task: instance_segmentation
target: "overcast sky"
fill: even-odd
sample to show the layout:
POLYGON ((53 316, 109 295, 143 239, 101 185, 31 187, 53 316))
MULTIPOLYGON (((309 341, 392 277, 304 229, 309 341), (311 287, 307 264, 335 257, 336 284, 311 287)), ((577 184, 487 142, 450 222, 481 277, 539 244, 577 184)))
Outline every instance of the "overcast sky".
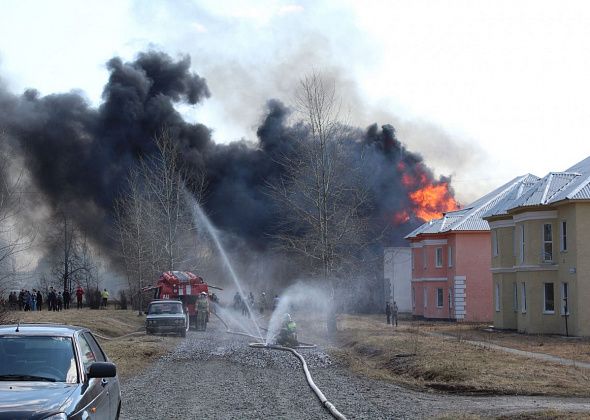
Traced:
POLYGON ((213 128, 215 140, 222 143, 242 138, 253 139, 267 99, 278 98, 290 103, 299 77, 314 69, 333 76, 344 99, 346 114, 357 125, 394 123, 400 139, 410 149, 421 153, 438 174, 451 175, 459 201, 467 202, 518 175, 529 172, 542 176, 549 171, 563 170, 589 155, 590 99, 590 1, 476 1, 244 1, 49 1, 1 0, 0 5, 0 81, 16 94, 31 86, 46 94, 81 89, 91 103, 98 105, 107 74, 104 63, 115 54, 129 61, 139 52, 153 47, 175 56, 190 54, 194 71, 207 79, 213 97, 196 108, 182 108, 183 114, 192 121, 202 122, 213 128))

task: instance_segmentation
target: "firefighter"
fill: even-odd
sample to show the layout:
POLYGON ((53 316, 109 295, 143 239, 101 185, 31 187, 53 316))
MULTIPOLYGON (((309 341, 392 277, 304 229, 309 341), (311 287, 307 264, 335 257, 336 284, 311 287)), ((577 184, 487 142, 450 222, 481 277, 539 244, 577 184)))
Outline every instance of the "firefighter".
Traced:
POLYGON ((289 313, 284 315, 283 323, 280 331, 276 339, 276 344, 287 347, 295 348, 299 345, 297 338, 296 327, 296 323, 292 319, 289 313))
POLYGON ((201 331, 206 331, 206 326, 209 308, 208 296, 206 292, 201 292, 198 297, 196 306, 197 312, 197 330, 201 331))

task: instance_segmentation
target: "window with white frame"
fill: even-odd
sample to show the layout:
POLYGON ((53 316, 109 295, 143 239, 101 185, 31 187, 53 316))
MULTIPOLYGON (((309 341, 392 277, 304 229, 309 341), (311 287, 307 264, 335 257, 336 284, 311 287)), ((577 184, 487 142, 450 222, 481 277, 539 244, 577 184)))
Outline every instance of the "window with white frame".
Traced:
POLYGON ((442 308, 444 305, 444 293, 443 288, 437 288, 437 308, 442 308))
POLYGON ((569 315, 570 313, 569 292, 569 287, 567 282, 562 282, 561 285, 561 314, 564 315, 569 315))
POLYGON ((554 288, 554 284, 552 283, 544 283, 544 313, 554 313, 555 309, 554 288))
POLYGON ((552 228, 552 224, 548 223, 543 225, 543 262, 553 262, 553 241, 552 228))
POLYGON ((453 256, 452 247, 450 246, 448 246, 448 267, 452 267, 453 265, 453 256))
POLYGON ((526 313, 527 309, 526 287, 526 284, 527 283, 523 282, 521 284, 521 311, 522 313, 526 313))
POLYGON ((438 268, 442 267, 443 263, 443 248, 441 247, 437 247, 435 251, 435 266, 438 268))
POLYGON ((499 312, 500 310, 500 284, 498 281, 495 286, 495 308, 496 312, 499 312))
POLYGON ((497 231, 495 230, 496 229, 492 230, 492 243, 493 257, 498 256, 499 252, 498 245, 497 231))
POLYGON ((513 285, 513 310, 516 312, 518 309, 518 286, 516 282, 514 282, 513 285))
POLYGON ((427 288, 428 287, 424 286, 423 293, 423 298, 424 308, 427 308, 428 304, 428 299, 427 288))
POLYGON ((560 248, 561 246, 561 251, 567 251, 567 222, 562 220, 561 225, 561 241, 560 248))

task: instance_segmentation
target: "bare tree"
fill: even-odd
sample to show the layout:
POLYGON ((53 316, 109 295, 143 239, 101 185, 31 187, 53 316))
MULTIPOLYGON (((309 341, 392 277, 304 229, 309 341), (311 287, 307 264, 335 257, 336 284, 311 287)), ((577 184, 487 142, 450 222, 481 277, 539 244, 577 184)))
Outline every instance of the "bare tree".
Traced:
MULTIPOLYGON (((115 211, 117 223, 118 238, 125 263, 129 286, 132 293, 137 293, 141 309, 141 290, 148 280, 157 278, 163 271, 185 270, 194 265, 196 260, 203 260, 209 254, 196 244, 191 213, 184 195, 187 189, 186 173, 180 162, 179 153, 172 135, 164 129, 155 139, 158 152, 141 161, 137 168, 131 171, 127 180, 127 188, 116 202, 115 211)), ((197 172, 192 178, 194 186, 191 190, 201 196, 205 188, 205 174, 197 172)))
POLYGON ((87 241, 86 236, 81 234, 66 211, 62 211, 54 216, 54 225, 52 231, 48 236, 49 244, 53 251, 51 268, 52 274, 55 278, 59 278, 64 291, 72 292, 73 287, 73 283, 80 283, 80 279, 90 276, 95 267, 95 263, 90 246, 87 241))
MULTIPOLYGON (((283 169, 284 176, 278 181, 269 185, 269 192, 279 206, 282 217, 278 238, 283 247, 304 257, 330 287, 333 298, 338 276, 342 275, 360 253, 360 249, 367 243, 366 235, 368 224, 364 216, 370 201, 369 193, 361 181, 358 166, 362 156, 353 156, 342 146, 344 141, 352 141, 353 131, 340 121, 339 103, 334 84, 323 80, 321 76, 315 73, 302 80, 297 96, 297 107, 303 118, 308 132, 296 140, 295 150, 279 162, 283 169)), ((328 319, 328 329, 333 332, 336 328, 336 320, 334 312, 328 319)))
MULTIPOLYGON (((35 238, 34 228, 26 228, 21 225, 18 216, 23 208, 23 170, 13 171, 10 163, 14 161, 12 156, 5 148, 1 147, 0 152, 0 297, 9 289, 15 286, 17 273, 22 269, 16 257, 30 248, 35 238)), ((4 135, 0 132, 0 146, 3 146, 4 135)))

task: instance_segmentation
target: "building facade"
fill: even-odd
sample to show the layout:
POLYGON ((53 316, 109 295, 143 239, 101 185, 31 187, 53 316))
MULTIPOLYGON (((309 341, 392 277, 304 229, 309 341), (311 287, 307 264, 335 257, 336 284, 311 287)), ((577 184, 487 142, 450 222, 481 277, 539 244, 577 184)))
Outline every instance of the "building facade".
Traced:
POLYGON ((563 172, 553 172, 531 184, 519 198, 508 197, 484 216, 491 226, 491 250, 493 284, 494 324, 497 328, 512 329, 528 333, 546 333, 590 336, 590 245, 586 239, 590 237, 590 157, 563 172))
POLYGON ((513 195, 521 188, 528 175, 517 178, 484 196, 465 208, 444 214, 442 218, 425 223, 406 237, 412 247, 412 288, 411 292, 412 312, 414 316, 430 319, 447 319, 474 322, 485 322, 494 320, 492 295, 491 252, 490 230, 488 222, 481 217, 507 196, 513 195))

